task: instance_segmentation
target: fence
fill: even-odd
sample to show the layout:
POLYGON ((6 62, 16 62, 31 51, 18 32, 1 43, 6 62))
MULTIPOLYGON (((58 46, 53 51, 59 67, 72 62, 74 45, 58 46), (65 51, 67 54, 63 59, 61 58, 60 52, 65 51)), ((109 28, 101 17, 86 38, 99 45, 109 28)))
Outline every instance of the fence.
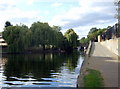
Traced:
POLYGON ((120 37, 120 29, 118 29, 118 24, 116 24, 110 28, 106 30, 107 31, 103 33, 102 36, 102 40, 107 40, 116 38, 120 37))

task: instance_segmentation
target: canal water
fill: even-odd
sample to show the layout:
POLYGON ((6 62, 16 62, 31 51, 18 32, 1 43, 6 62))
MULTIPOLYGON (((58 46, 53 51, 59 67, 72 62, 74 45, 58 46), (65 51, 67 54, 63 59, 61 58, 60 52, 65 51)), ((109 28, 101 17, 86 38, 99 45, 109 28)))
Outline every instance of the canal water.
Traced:
POLYGON ((74 52, 70 54, 63 53, 61 54, 58 53, 54 54, 48 53, 50 54, 30 54, 22 55, 24 54, 14 55, 3 55, 0 59, 0 86, 5 87, 76 87, 77 77, 79 74, 81 65, 84 59, 84 56, 79 53, 81 52, 74 52))

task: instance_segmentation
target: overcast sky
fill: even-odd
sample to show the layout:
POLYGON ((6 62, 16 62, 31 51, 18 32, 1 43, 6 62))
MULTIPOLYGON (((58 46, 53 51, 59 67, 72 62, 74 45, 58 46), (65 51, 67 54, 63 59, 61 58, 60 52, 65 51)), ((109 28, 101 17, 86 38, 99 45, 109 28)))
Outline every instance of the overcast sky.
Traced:
POLYGON ((108 26, 108 25, 112 26, 113 25, 117 22, 117 19, 114 18, 116 13, 116 8, 114 4, 114 0, 8 0, 0 0, 0 31, 3 31, 4 25, 6 21, 10 21, 13 25, 22 23, 30 27, 33 22, 39 21, 44 22, 48 22, 51 26, 54 25, 61 26, 62 28, 62 32, 64 33, 67 29, 72 28, 73 28, 80 38, 87 35, 88 31, 93 27, 103 28, 108 26))

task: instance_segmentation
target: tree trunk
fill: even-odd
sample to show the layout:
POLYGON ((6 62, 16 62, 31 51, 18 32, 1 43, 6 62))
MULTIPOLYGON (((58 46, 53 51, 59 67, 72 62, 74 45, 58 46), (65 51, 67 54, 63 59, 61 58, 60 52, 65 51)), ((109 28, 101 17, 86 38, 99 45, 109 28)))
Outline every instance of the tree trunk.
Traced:
POLYGON ((42 45, 43 49, 44 51, 45 49, 45 45, 42 45))

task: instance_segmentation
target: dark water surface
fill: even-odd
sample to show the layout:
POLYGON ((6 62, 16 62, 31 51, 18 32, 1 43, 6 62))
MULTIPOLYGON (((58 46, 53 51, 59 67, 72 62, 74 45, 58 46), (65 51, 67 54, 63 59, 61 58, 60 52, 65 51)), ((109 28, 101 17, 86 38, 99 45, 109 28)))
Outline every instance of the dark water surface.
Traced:
POLYGON ((77 76, 78 76, 80 69, 82 63, 84 58, 81 54, 80 56, 80 52, 74 52, 70 54, 35 54, 17 55, 4 55, 2 56, 4 57, 0 58, 0 86, 5 87, 76 87, 77 76))

